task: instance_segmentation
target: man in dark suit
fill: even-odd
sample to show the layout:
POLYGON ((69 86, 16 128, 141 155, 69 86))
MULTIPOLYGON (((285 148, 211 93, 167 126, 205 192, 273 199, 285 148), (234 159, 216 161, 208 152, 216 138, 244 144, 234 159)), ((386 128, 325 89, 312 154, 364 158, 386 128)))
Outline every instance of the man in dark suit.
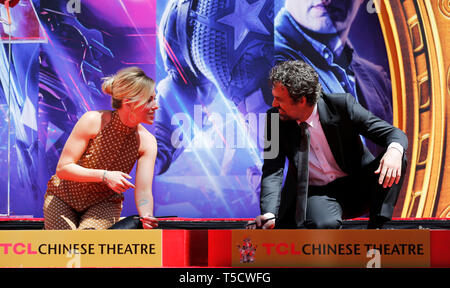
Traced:
POLYGON ((399 129, 374 115, 359 104, 351 94, 323 94, 316 71, 304 61, 285 61, 271 69, 270 78, 274 98, 271 109, 267 113, 267 137, 271 138, 274 129, 278 129, 279 141, 279 152, 275 157, 265 158, 262 173, 260 201, 261 213, 255 220, 256 224, 250 228, 341 228, 342 219, 357 217, 369 213, 370 217, 368 228, 381 228, 385 222, 391 219, 393 211, 405 173, 406 161, 405 153, 408 143, 406 135, 399 129), (376 159, 361 141, 361 135, 386 149, 376 159), (300 126, 306 127, 309 138, 308 150, 301 149, 302 134, 300 126), (279 125, 274 126, 271 122, 273 112, 279 116, 279 125), (286 158, 289 166, 286 176, 284 172, 286 158), (309 157, 304 161, 305 152, 309 157))

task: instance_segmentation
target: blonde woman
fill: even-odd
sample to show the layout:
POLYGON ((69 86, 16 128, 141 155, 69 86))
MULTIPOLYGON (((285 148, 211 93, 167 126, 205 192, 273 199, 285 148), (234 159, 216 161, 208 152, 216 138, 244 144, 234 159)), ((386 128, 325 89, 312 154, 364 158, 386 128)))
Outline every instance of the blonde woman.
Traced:
POLYGON ((56 175, 52 176, 48 184, 43 208, 45 229, 107 229, 119 220, 122 208, 123 194, 129 188, 135 188, 135 196, 136 206, 143 223, 143 228, 148 229, 157 227, 157 221, 153 216, 153 206, 152 185, 154 166, 157 150, 156 138, 139 123, 153 124, 155 112, 158 108, 155 97, 155 82, 144 73, 140 68, 132 67, 118 71, 115 75, 105 78, 102 86, 103 92, 111 96, 113 111, 90 111, 85 113, 76 124, 63 149, 56 170, 56 175), (135 186, 129 174, 137 160, 135 186))

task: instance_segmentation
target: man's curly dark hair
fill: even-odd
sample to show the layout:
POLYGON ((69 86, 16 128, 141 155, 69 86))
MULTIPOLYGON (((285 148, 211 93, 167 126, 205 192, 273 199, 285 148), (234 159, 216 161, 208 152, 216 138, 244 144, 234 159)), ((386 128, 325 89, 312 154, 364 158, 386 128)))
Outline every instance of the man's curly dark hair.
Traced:
POLYGON ((312 105, 316 104, 321 94, 321 85, 319 82, 317 72, 309 65, 303 61, 299 60, 295 60, 289 61, 282 62, 273 67, 270 72, 269 79, 270 82, 273 86, 276 82, 286 87, 293 101, 296 102, 303 96, 305 96, 308 104, 312 106, 312 105))

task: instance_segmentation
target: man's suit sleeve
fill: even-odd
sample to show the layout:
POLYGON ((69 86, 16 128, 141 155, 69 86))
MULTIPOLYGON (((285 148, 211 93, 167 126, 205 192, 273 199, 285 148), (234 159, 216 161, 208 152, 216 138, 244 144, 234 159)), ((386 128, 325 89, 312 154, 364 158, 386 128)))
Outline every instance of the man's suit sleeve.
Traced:
POLYGON ((391 143, 395 142, 400 144, 404 149, 404 153, 408 147, 408 140, 406 134, 401 130, 376 116, 356 102, 356 99, 350 95, 347 95, 346 100, 347 106, 347 110, 350 116, 352 122, 356 127, 361 135, 369 139, 380 146, 387 148, 391 143))
MULTIPOLYGON (((277 216, 280 203, 282 185, 284 172, 285 156, 282 150, 281 145, 282 131, 279 130, 279 141, 275 141, 279 146, 279 151, 275 157, 265 158, 262 169, 261 189, 260 196, 260 201, 261 215, 269 212, 277 216)), ((266 139, 272 139, 274 132, 272 129, 280 129, 280 126, 273 127, 271 120, 272 116, 279 117, 277 113, 276 109, 268 109, 266 116, 266 139)), ((273 148, 274 147, 266 147, 265 150, 273 148)))

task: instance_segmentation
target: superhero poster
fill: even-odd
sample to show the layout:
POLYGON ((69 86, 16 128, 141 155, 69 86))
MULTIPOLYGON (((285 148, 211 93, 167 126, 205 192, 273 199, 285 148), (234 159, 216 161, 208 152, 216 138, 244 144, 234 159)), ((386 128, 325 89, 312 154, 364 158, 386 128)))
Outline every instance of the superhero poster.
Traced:
MULTIPOLYGON (((127 66, 139 66, 158 83, 156 89, 159 106, 155 123, 147 128, 158 140, 158 151, 153 188, 155 215, 206 218, 248 218, 259 214, 259 197, 261 170, 264 158, 263 149, 268 146, 264 139, 266 111, 272 104, 271 88, 268 83, 268 74, 273 64, 286 59, 304 59, 317 69, 326 90, 351 93, 370 110, 387 121, 393 122, 389 67, 377 13, 367 8, 370 1, 331 1, 327 7, 319 5, 323 1, 275 0, 131 0, 97 1, 34 0, 33 3, 46 43, 13 43, 13 77, 7 81, 5 61, 0 62, 2 67, 1 112, 5 118, 9 110, 16 119, 11 134, 12 145, 7 144, 7 124, 0 125, 2 160, 0 170, 11 168, 11 178, 2 173, 0 214, 6 210, 6 190, 11 190, 10 206, 12 214, 42 217, 42 206, 47 182, 54 173, 60 153, 75 123, 83 113, 90 110, 111 109, 110 99, 101 92, 101 78, 127 66), (16 93, 16 108, 10 109, 5 97, 6 86, 11 84, 15 87, 29 87, 28 91, 16 93), (8 146, 12 147, 10 163, 6 162, 8 146), (28 74, 21 72, 20 67, 27 67, 28 74), (307 24, 298 19, 308 19, 307 24)), ((122 216, 137 214, 134 201, 134 190, 126 191, 122 216)), ((8 54, 7 46, 3 46, 4 58, 8 54)))
MULTIPOLYGON (((158 25, 157 91, 160 105, 155 130, 158 146, 155 185, 156 215, 173 215, 189 217, 253 217, 259 214, 259 195, 262 164, 264 160, 263 149, 272 143, 264 143, 265 113, 272 103, 271 89, 267 81, 270 68, 277 62, 292 59, 302 59, 317 69, 325 92, 345 92, 353 94, 356 98, 378 116, 392 123, 392 106, 388 64, 386 59, 383 38, 375 11, 367 10, 368 1, 327 1, 328 7, 320 1, 281 1, 259 0, 231 1, 198 0, 194 1, 158 1, 157 21, 158 25)), ((379 149, 372 143, 367 143, 374 154, 379 149)))

